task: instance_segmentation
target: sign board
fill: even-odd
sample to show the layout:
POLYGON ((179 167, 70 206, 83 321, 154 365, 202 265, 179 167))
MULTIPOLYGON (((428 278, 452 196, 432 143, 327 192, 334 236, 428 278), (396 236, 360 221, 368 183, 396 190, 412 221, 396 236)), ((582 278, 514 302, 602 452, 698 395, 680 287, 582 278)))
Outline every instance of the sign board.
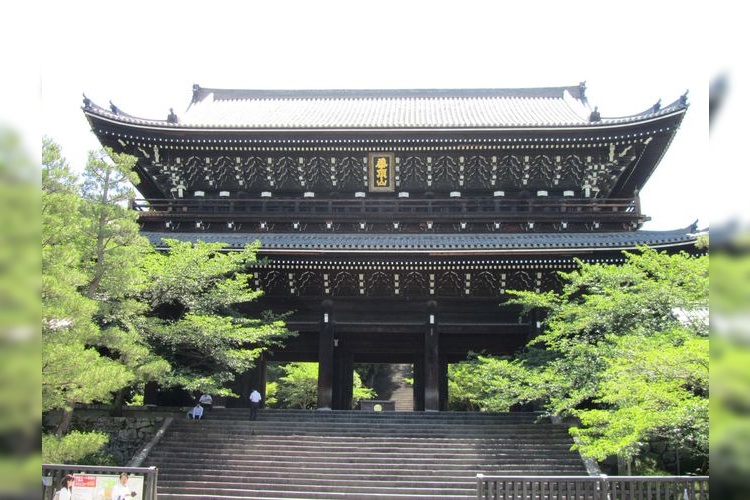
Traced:
POLYGON ((368 168, 369 190, 372 192, 393 192, 395 189, 395 181, 394 164, 395 162, 394 153, 377 152, 379 153, 369 153, 368 158, 368 168))
MULTIPOLYGON (((119 483, 119 475, 87 474, 76 474, 72 491, 72 500, 111 500, 111 492, 113 487, 119 483)), ((143 500, 144 476, 130 476, 128 480, 127 485, 131 490, 136 492, 135 500, 143 500)))

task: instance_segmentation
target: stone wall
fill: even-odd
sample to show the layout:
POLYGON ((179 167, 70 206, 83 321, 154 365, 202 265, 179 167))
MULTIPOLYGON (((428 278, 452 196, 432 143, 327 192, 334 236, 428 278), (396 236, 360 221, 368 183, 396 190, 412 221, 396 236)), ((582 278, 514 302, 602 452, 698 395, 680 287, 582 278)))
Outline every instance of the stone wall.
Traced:
MULTIPOLYGON (((130 407, 123 408, 122 416, 117 417, 111 416, 109 407, 90 406, 83 408, 76 408, 73 417, 72 428, 83 432, 98 431, 106 433, 109 437, 109 442, 102 451, 113 456, 116 463, 112 465, 126 465, 139 450, 148 443, 160 428, 164 420, 168 416, 185 415, 182 408, 130 407)), ((45 417, 45 425, 55 425, 59 418, 59 413, 45 417)))

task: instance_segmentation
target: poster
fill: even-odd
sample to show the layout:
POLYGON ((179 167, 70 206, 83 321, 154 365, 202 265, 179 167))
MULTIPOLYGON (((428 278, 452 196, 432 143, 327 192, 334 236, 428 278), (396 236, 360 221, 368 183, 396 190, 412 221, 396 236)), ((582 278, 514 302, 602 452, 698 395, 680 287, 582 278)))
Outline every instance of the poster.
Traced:
MULTIPOLYGON (((72 492, 72 500, 111 500, 111 493, 113 486, 119 483, 119 475, 83 474, 74 475, 75 479, 72 492)), ((143 499, 144 476, 130 476, 128 480, 127 485, 131 490, 136 492, 135 499, 143 499)))

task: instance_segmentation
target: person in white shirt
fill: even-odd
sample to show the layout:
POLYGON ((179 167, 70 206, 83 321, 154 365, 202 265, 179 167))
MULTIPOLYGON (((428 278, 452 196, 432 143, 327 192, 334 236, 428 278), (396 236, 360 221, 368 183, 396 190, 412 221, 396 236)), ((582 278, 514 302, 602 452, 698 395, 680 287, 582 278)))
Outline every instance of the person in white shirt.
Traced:
POLYGON ((261 399, 262 399, 260 393, 256 390, 254 388, 249 397, 250 403, 250 420, 257 420, 257 412, 259 408, 261 399))
POLYGON ((198 420, 202 419, 203 413, 203 408, 199 402, 198 404, 189 411, 187 415, 191 419, 198 420))
POLYGON ((74 482, 74 476, 69 474, 63 477, 60 483, 60 490, 56 493, 55 497, 59 500, 72 500, 72 489, 74 482))
POLYGON ((199 397, 199 402, 206 410, 210 411, 212 407, 212 396, 208 394, 204 394, 199 397))
POLYGON ((129 497, 136 497, 136 492, 131 490, 127 485, 128 479, 128 474, 124 472, 120 474, 120 482, 112 488, 111 494, 110 496, 111 500, 125 500, 129 497))

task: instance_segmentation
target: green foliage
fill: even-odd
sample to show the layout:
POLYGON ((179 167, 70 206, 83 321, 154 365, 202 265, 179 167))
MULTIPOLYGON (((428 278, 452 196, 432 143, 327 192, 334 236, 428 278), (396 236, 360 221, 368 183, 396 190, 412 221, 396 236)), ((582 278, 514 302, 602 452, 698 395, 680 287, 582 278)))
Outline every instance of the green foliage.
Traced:
POLYGON ((0 440, 2 452, 0 458, 0 485, 6 497, 22 497, 37 486, 41 462, 38 432, 41 421, 41 373, 39 369, 41 362, 41 294, 40 267, 41 255, 38 249, 41 238, 39 177, 40 169, 24 146, 22 138, 16 131, 0 124, 0 400, 4 402, 0 410, 0 440))
POLYGON ((748 333, 750 329, 750 235, 746 228, 725 236, 720 248, 712 252, 710 269, 711 275, 711 335, 710 348, 711 356, 710 441, 712 478, 724 485, 725 498, 746 498, 750 486, 750 424, 750 345, 748 333), (730 488, 735 492, 734 496, 728 495, 730 488))
POLYGON ((139 231, 136 213, 128 207, 137 178, 133 171, 136 158, 106 150, 90 153, 81 184, 62 156, 59 147, 47 137, 43 141, 42 198, 43 225, 42 254, 42 297, 43 309, 42 388, 43 410, 66 409, 57 433, 64 433, 76 403, 111 402, 115 393, 115 407, 124 403, 128 387, 153 381, 194 391, 233 395, 224 385, 238 374, 252 367, 260 352, 289 335, 281 318, 266 316, 259 319, 247 318, 239 309, 240 305, 258 298, 259 292, 252 290, 246 267, 256 262, 254 245, 241 252, 227 252, 223 244, 165 242, 168 250, 157 253, 139 231))
POLYGON ((532 403, 555 415, 577 417, 582 427, 571 430, 579 441, 578 447, 583 455, 599 459, 616 454, 630 460, 639 456, 648 441, 659 440, 694 457, 705 457, 707 453, 708 393, 708 257, 692 257, 683 253, 670 255, 642 247, 639 253, 626 253, 626 262, 620 266, 579 263, 579 269, 570 273, 561 273, 566 283, 561 293, 510 292, 516 297, 510 304, 521 304, 526 312, 541 310, 546 314, 542 331, 515 360, 480 357, 452 368, 452 388, 460 395, 455 404, 487 410, 503 411, 518 403, 532 403))
POLYGON ((355 406, 360 400, 367 399, 373 399, 375 396, 375 390, 364 385, 359 374, 355 371, 353 374, 353 390, 352 405, 355 406))
POLYGON ((469 361, 449 365, 449 405, 453 410, 507 412, 515 405, 533 402, 541 397, 540 388, 545 386, 539 378, 541 374, 529 372, 521 361, 487 356, 474 356, 469 361))
POLYGON ((175 240, 165 240, 166 251, 147 255, 141 262, 145 278, 137 294, 140 301, 148 306, 142 317, 133 320, 139 330, 143 331, 154 351, 169 362, 173 370, 162 379, 164 385, 176 385, 191 391, 204 392, 232 396, 232 392, 224 386, 238 374, 250 369, 263 350, 278 344, 290 334, 281 318, 268 315, 258 318, 249 318, 238 309, 239 305, 256 299, 261 294, 250 287, 251 276, 245 272, 246 267, 256 261, 257 244, 247 246, 242 252, 225 252, 226 244, 198 242, 194 244, 175 240))
POLYGON ((690 455, 707 458, 708 446, 708 338, 694 336, 691 332, 676 330, 657 333, 639 338, 621 337, 613 340, 613 353, 605 359, 607 365, 602 373, 597 402, 603 404, 603 409, 583 409, 576 411, 583 427, 573 430, 573 434, 579 437, 580 445, 587 455, 602 460, 611 454, 632 458, 638 455, 647 439, 663 438, 690 455))
MULTIPOLYGON (((42 388, 43 410, 62 409, 71 410, 75 404, 110 400, 112 392, 130 383, 134 377, 131 369, 122 361, 103 355, 101 348, 113 348, 112 335, 102 336, 100 311, 112 307, 107 294, 100 294, 96 284, 97 266, 108 267, 109 255, 106 240, 99 248, 91 242, 90 228, 96 225, 86 213, 94 209, 92 202, 80 196, 76 178, 61 155, 59 148, 50 140, 45 138, 43 145, 42 186, 42 340, 42 388)), ((118 267, 125 267, 125 262, 119 261, 118 267)), ((114 271, 108 274, 114 280, 114 271)), ((104 219, 101 223, 106 224, 109 219, 104 219)))
MULTIPOLYGON (((284 374, 278 381, 277 392, 279 400, 284 407, 291 407, 305 409, 313 409, 317 407, 318 387, 318 363, 312 362, 300 362, 298 363, 288 363, 282 367, 284 374)), ((372 399, 376 391, 363 385, 359 374, 354 370, 353 375, 353 405, 361 399, 372 399)))
POLYGON ((88 432, 71 431, 71 432, 62 437, 45 433, 42 437, 42 457, 43 463, 60 464, 81 464, 84 457, 94 455, 102 449, 108 442, 108 436, 104 433, 94 431, 88 432))
POLYGON ((265 403, 267 407, 276 407, 278 403, 278 382, 274 381, 270 381, 266 383, 265 392, 265 403))
POLYGON ((318 363, 310 362, 301 362, 297 363, 290 363, 282 367, 285 375, 278 380, 278 397, 284 406, 305 409, 312 409, 316 408, 317 402, 317 397, 318 363))

